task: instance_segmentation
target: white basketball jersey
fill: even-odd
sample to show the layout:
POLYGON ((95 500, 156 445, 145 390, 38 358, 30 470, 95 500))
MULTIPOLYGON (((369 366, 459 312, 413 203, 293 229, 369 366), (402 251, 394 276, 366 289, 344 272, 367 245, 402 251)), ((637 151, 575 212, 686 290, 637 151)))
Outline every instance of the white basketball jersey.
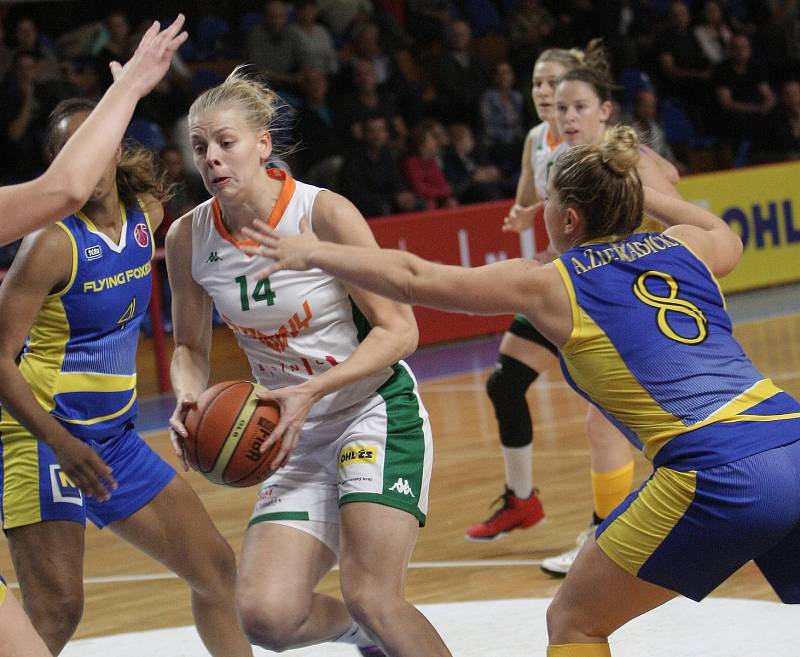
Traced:
POLYGON ((561 153, 566 147, 564 143, 555 139, 550 129, 549 123, 545 121, 532 128, 529 132, 527 139, 531 141, 531 163, 534 174, 534 182, 537 195, 540 200, 546 199, 546 187, 550 169, 557 155, 561 153))
MULTIPOLYGON (((194 209, 192 220, 192 276, 208 293, 225 322, 234 332, 250 363, 254 377, 260 384, 272 389, 298 384, 324 372, 349 357, 369 329, 366 321, 352 302, 342 284, 336 279, 319 269, 300 272, 283 270, 271 275, 267 281, 258 281, 256 275, 274 261, 261 257, 250 257, 240 250, 239 245, 223 224, 219 204, 213 198, 194 209)), ((296 181, 284 172, 269 168, 267 175, 284 181, 283 188, 267 224, 285 234, 299 234, 299 220, 304 216, 311 222, 313 203, 321 189, 296 181)), ((392 370, 388 367, 376 373, 324 397, 311 408, 309 419, 344 409, 367 398, 391 376, 392 370)))

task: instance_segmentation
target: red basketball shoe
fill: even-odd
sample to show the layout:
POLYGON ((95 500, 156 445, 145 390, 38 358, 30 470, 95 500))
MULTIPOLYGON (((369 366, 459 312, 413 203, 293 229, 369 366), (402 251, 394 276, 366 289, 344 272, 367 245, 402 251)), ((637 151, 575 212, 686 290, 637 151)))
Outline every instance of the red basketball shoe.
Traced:
POLYGON ((488 519, 473 526, 465 534, 466 540, 479 541, 489 541, 501 538, 514 529, 529 528, 543 520, 545 516, 541 502, 536 494, 538 490, 534 489, 530 496, 524 499, 518 497, 507 487, 504 493, 492 504, 502 500, 502 506, 488 519))

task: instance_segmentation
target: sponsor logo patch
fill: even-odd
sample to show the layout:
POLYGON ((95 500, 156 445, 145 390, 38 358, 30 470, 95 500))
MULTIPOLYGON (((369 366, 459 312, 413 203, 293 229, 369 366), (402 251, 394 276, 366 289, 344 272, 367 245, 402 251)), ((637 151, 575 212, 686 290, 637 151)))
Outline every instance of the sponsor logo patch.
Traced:
POLYGON ((58 503, 68 503, 82 506, 82 496, 80 491, 66 474, 63 472, 58 464, 52 464, 49 466, 50 474, 50 479, 53 502, 58 503))
POLYGON ((149 244, 149 233, 146 224, 142 223, 138 223, 134 228, 134 236, 138 244, 142 247, 147 247, 149 244))
POLYGON ((94 246, 87 247, 84 252, 85 256, 88 260, 93 260, 102 257, 103 253, 100 245, 92 245, 94 246))
POLYGON ((353 445, 342 450, 339 456, 339 467, 343 468, 349 465, 357 463, 375 463, 377 459, 378 449, 378 445, 353 445))

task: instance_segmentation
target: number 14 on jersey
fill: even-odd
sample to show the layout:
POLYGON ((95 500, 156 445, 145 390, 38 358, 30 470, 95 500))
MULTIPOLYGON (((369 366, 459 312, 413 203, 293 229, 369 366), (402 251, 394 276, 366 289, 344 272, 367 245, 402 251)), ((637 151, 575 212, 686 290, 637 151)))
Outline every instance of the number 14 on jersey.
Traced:
POLYGON ((239 284, 241 307, 243 312, 250 310, 250 298, 255 302, 266 301, 268 306, 274 305, 275 294, 271 289, 269 279, 260 280, 256 281, 255 286, 251 293, 249 291, 247 277, 243 275, 235 278, 235 281, 239 284))

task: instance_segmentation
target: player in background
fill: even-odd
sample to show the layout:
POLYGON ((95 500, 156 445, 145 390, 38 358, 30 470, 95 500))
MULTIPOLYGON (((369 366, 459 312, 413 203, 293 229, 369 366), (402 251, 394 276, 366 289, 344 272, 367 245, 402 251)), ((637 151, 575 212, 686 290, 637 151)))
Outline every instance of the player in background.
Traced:
POLYGON ((337 280, 319 271, 300 274, 289 272, 259 282, 254 276, 261 264, 243 252, 242 229, 257 218, 296 234, 303 216, 331 241, 377 248, 364 217, 343 196, 297 181, 284 171, 268 167, 279 100, 274 92, 237 69, 221 84, 200 95, 188 112, 195 165, 212 197, 171 226, 166 243, 168 272, 173 293, 174 351, 170 374, 178 402, 172 421, 177 454, 181 457, 185 414, 208 384, 212 301, 248 356, 254 378, 272 391, 260 396, 279 404, 282 415, 273 435, 284 443, 271 465, 277 470, 262 484, 244 540, 237 586, 238 611, 251 642, 274 651, 332 641, 353 644, 364 655, 404 657, 451 655, 434 628, 404 597, 403 586, 407 564, 427 512, 432 455, 430 424, 409 368, 400 360, 416 348, 418 332, 411 309, 337 280), (344 602, 313 590, 338 561, 344 602))
MULTIPOLYGON (((83 610, 83 563, 86 517, 100 528, 105 527, 171 569, 191 586, 193 615, 201 639, 214 657, 252 657, 252 650, 239 625, 234 604, 236 566, 233 551, 216 529, 192 488, 142 440, 134 428, 137 410, 136 361, 139 327, 149 305, 154 232, 163 217, 162 202, 169 192, 148 150, 119 147, 82 209, 26 237, 0 289, 0 364, 2 521, 27 614, 54 656, 59 654, 78 626, 83 610), (19 367, 14 360, 24 345, 19 367)), ((95 107, 91 101, 76 99, 61 102, 50 115, 46 147, 51 158, 68 146, 95 107)))
POLYGON ((642 152, 634 129, 618 125, 599 143, 572 147, 557 157, 548 185, 544 219, 558 259, 546 265, 518 258, 471 269, 431 263, 406 252, 368 249, 322 242, 305 226, 302 235, 283 235, 261 222, 244 234, 259 243, 247 251, 265 258, 262 278, 286 270, 320 269, 398 301, 475 314, 522 313, 558 347, 569 384, 607 415, 653 463, 654 474, 606 519, 584 545, 548 610, 548 657, 610 657, 608 638, 618 627, 681 594, 699 601, 752 558, 783 602, 800 603, 800 426, 800 403, 758 372, 735 339, 718 280, 733 269, 744 251, 741 240, 720 217, 680 199, 643 186, 636 168, 642 152), (670 227, 662 233, 634 233, 641 225, 644 210, 670 227))
MULTIPOLYGON (((544 511, 533 484, 532 469, 533 428, 531 415, 525 395, 527 390, 540 373, 555 365, 555 347, 535 330, 528 320, 518 314, 502 338, 494 371, 487 380, 487 392, 495 410, 505 469, 505 491, 499 499, 501 507, 488 518, 470 527, 464 536, 469 540, 486 541, 501 538, 514 529, 532 527, 544 518, 544 511)), ((518 225, 533 226, 536 213, 540 210, 548 172, 562 142, 555 120, 555 81, 567 71, 586 62, 586 56, 581 50, 547 49, 537 58, 532 75, 532 99, 541 122, 529 131, 525 141, 515 201, 504 222, 503 230, 511 230, 518 225)), ((539 220, 534 233, 534 250, 538 259, 548 258, 546 232, 539 220)), ((593 48, 591 43, 587 51, 591 61, 593 48)))
MULTIPOLYGON (((557 366, 557 348, 536 330, 526 318, 518 314, 502 339, 495 369, 487 381, 487 391, 495 409, 503 453, 506 481, 502 507, 486 520, 471 527, 466 534, 467 539, 483 541, 500 538, 513 529, 532 527, 544 517, 542 506, 533 486, 532 469, 532 421, 525 393, 540 373, 557 366)), ((549 247, 541 213, 548 174, 556 156, 568 146, 556 120, 556 85, 561 76, 579 67, 597 71, 598 80, 607 77, 609 67, 602 41, 596 38, 588 44, 586 51, 553 49, 544 51, 538 58, 533 71, 532 99, 542 122, 531 130, 526 140, 515 202, 504 222, 504 230, 521 231, 533 226, 536 260, 548 263, 555 255, 549 247)), ((590 407, 587 418, 587 435, 591 449, 591 472, 594 507, 591 525, 596 526, 630 491, 633 478, 633 463, 627 441, 600 413, 590 407)), ((599 101, 588 114, 592 134, 582 136, 588 140, 600 140, 609 115, 599 101)), ((549 574, 559 575, 565 574, 578 550, 574 548, 562 554, 547 559, 544 565, 549 574)), ((592 530, 587 529, 578 538, 579 545, 592 530)))

